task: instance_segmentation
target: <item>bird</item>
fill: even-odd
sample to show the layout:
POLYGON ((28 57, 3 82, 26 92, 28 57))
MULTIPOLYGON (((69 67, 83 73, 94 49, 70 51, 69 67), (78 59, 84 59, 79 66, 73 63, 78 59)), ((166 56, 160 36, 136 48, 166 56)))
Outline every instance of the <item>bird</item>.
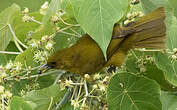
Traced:
POLYGON ((103 53, 97 42, 93 40, 91 36, 88 35, 90 34, 84 34, 75 44, 70 47, 62 49, 58 51, 57 51, 48 58, 47 63, 41 68, 52 68, 64 70, 84 76, 86 74, 92 75, 93 74, 98 72, 103 69, 103 68, 112 66, 115 67, 121 67, 122 63, 123 65, 126 60, 127 56, 129 50, 136 48, 142 48, 163 49, 165 48, 166 34, 165 16, 165 12, 164 7, 159 7, 157 9, 133 22, 129 23, 125 26, 121 26, 117 23, 115 24, 113 28, 112 37, 108 46, 106 54, 107 54, 107 58, 105 58, 103 53))

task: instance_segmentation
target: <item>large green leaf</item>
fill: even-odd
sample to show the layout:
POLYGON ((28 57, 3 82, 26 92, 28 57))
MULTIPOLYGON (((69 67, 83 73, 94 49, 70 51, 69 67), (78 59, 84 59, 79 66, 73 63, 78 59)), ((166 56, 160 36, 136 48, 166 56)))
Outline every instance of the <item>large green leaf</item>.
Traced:
POLYGON ((177 62, 172 62, 171 59, 170 60, 166 54, 163 54, 159 52, 157 52, 154 58, 155 58, 156 65, 159 66, 157 67, 164 71, 166 77, 169 82, 176 86, 177 86, 177 62))
POLYGON ((5 50, 9 43, 11 39, 11 33, 9 29, 8 24, 11 24, 16 14, 20 12, 20 7, 18 5, 14 4, 13 5, 7 8, 3 11, 0 13, 0 40, 1 38, 0 43, 0 48, 1 52, 3 50, 5 50))
MULTIPOLYGON (((10 106, 10 110, 34 110, 30 105, 29 103, 28 105, 27 101, 26 103, 22 97, 15 96, 11 99, 10 106)), ((33 104, 33 106, 34 106, 34 105, 33 104)))
POLYGON ((29 101, 35 103, 37 105, 35 109, 36 110, 49 110, 49 107, 53 107, 53 105, 57 103, 61 99, 65 92, 65 90, 60 90, 59 86, 57 85, 53 85, 47 88, 45 88, 41 90, 32 91, 28 93, 24 96, 25 101, 29 101))
POLYGON ((177 98, 176 93, 170 92, 166 92, 162 91, 161 94, 161 99, 163 110, 175 110, 177 107, 177 98))
POLYGON ((102 50, 106 58, 106 53, 107 47, 111 39, 113 27, 115 23, 121 19, 124 15, 127 10, 129 2, 129 0, 70 0, 71 3, 77 20, 81 26, 84 30, 86 32, 98 43, 102 50))
POLYGON ((160 99, 160 89, 158 85, 155 81, 142 77, 138 77, 135 75, 125 72, 121 72, 119 73, 114 75, 111 79, 108 86, 107 93, 108 106, 109 110, 162 110, 162 106, 159 97, 160 99))

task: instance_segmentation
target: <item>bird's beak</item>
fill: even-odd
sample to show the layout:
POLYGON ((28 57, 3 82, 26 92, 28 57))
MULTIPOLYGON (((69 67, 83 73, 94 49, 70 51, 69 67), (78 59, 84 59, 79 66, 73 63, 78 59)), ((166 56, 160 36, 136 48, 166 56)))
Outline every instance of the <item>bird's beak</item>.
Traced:
POLYGON ((45 65, 41 65, 38 70, 39 75, 40 74, 52 68, 52 67, 47 64, 43 64, 45 65))

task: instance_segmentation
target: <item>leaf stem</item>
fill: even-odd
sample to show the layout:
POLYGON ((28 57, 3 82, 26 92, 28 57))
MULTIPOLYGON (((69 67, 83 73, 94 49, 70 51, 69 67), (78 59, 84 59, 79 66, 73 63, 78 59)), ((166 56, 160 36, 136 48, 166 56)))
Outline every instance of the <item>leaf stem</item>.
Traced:
POLYGON ((30 20, 38 24, 42 25, 42 23, 41 22, 36 20, 32 17, 31 16, 30 20))
POLYGON ((15 44, 20 52, 23 52, 22 48, 21 48, 16 39, 16 37, 15 33, 12 28, 10 24, 8 24, 8 26, 12 34, 15 44))
POLYGON ((0 27, 0 31, 6 27, 9 25, 4 25, 1 29, 0 27))
POLYGON ((20 54, 20 52, 16 52, 4 51, 0 51, 0 53, 9 54, 18 54, 16 55, 20 54))
POLYGON ((65 71, 61 71, 58 75, 57 78, 56 78, 54 83, 53 84, 53 85, 57 84, 58 80, 60 79, 62 75, 66 73, 65 71))
POLYGON ((49 105, 48 110, 50 110, 51 107, 53 102, 53 97, 51 97, 51 100, 49 105))

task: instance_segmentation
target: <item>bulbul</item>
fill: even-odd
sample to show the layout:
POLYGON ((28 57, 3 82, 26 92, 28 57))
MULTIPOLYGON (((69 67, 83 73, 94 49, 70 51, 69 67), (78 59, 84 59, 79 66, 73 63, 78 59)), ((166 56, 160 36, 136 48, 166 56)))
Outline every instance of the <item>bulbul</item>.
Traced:
POLYGON ((83 76, 85 74, 93 74, 97 72, 98 72, 105 67, 111 66, 120 67, 125 61, 129 50, 136 48, 150 48, 163 49, 165 48, 166 34, 166 27, 164 22, 165 18, 165 14, 164 9, 165 8, 161 7, 152 12, 140 18, 136 21, 130 23, 122 27, 121 27, 117 24, 115 24, 113 29, 112 38, 107 49, 107 61, 105 58, 101 49, 97 43, 87 34, 84 34, 73 46, 57 51, 52 55, 49 58, 45 67, 52 68, 60 69, 79 74, 83 76))

